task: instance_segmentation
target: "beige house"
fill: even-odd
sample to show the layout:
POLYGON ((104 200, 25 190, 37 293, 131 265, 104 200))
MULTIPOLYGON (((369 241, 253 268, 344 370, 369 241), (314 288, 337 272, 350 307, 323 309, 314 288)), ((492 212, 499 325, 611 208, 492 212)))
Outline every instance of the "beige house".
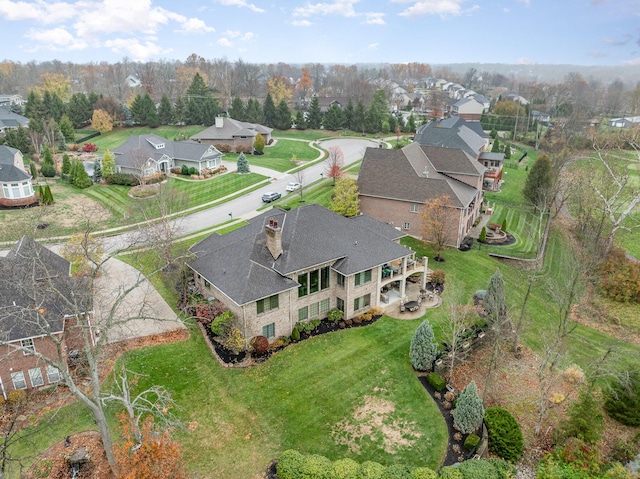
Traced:
POLYGON ((420 272, 423 288, 426 281, 426 258, 418 263, 413 251, 399 244, 399 240, 404 234, 393 228, 365 215, 348 218, 338 215, 319 205, 305 205, 290 211, 276 209, 270 210, 250 220, 248 225, 224 235, 213 234, 193 246, 190 251, 197 257, 188 264, 194 273, 197 287, 205 297, 218 299, 233 312, 238 327, 248 343, 255 336, 262 335, 272 340, 277 337, 290 335, 297 322, 326 318, 329 311, 334 308, 341 310, 347 319, 379 306, 387 306, 383 302, 388 296, 382 294, 383 289, 396 288, 400 299, 405 297, 406 277, 420 272))
POLYGON ((257 135, 261 133, 267 145, 271 142, 271 136, 272 128, 267 127, 262 125, 243 122, 226 117, 216 117, 215 124, 192 136, 191 139, 206 145, 213 145, 220 151, 224 153, 232 152, 235 153, 253 153, 253 146, 257 135))
POLYGON ((408 234, 422 237, 422 215, 427 201, 447 195, 452 205, 450 215, 452 227, 447 242, 448 246, 459 247, 480 214, 480 210, 483 199, 483 175, 485 168, 467 153, 460 149, 424 146, 414 142, 399 150, 367 148, 359 173, 358 186, 361 212, 399 229, 408 234))
POLYGON ((32 176, 28 174, 23 161, 23 156, 20 150, 3 145, 0 145, 0 206, 9 207, 18 207, 31 205, 39 201, 32 185, 32 176))

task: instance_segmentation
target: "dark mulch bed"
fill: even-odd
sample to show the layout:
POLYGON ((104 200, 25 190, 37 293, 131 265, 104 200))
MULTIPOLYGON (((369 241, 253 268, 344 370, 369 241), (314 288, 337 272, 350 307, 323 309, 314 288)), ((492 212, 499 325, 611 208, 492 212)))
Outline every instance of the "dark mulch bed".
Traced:
POLYGON ((239 354, 235 354, 231 351, 226 348, 218 341, 216 336, 213 333, 208 325, 205 325, 204 329, 207 335, 207 338, 211 344, 214 348, 218 356, 221 360, 227 364, 233 364, 241 362, 246 356, 246 352, 242 352, 239 354))
MULTIPOLYGON (((447 426, 449 438, 446 455, 441 465, 441 467, 452 465, 458 463, 458 456, 463 455, 465 460, 472 458, 475 453, 466 451, 463 446, 465 436, 463 434, 462 441, 456 441, 454 437, 455 433, 457 432, 453 425, 454 421, 451 413, 452 409, 448 411, 444 406, 444 399, 438 399, 435 395, 436 391, 427 380, 426 376, 419 376, 419 380, 423 386, 429 393, 438 406, 439 409, 447 426), (457 453, 452 449, 455 444, 459 445, 462 452, 461 453, 457 453)), ((444 392, 442 394, 444 397, 444 392)))

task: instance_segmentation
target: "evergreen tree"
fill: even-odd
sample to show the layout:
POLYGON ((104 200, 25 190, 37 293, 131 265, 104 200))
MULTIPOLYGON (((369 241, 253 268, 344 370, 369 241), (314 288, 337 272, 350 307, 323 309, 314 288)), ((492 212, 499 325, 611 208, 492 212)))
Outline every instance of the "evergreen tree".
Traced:
POLYGON ((102 98, 102 96, 97 93, 93 91, 91 92, 90 92, 87 98, 89 110, 89 118, 91 115, 92 111, 93 111, 98 100, 102 98))
POLYGON ((325 114, 322 119, 322 123, 325 128, 329 130, 335 131, 344 128, 346 122, 346 118, 344 113, 341 107, 336 104, 332 104, 325 114))
POLYGON ((81 161, 77 160, 72 161, 70 176, 70 182, 74 185, 82 189, 86 188, 92 185, 92 180, 88 175, 81 161))
POLYGON ((185 123, 185 105, 182 97, 178 97, 174 109, 174 120, 177 125, 181 125, 185 123))
POLYGON ((241 152, 238 157, 237 162, 237 172, 241 174, 246 174, 250 173, 250 169, 248 161, 246 157, 243 152, 241 152))
POLYGON ((396 116, 392 114, 387 115, 386 123, 387 127, 383 125, 383 131, 386 133, 393 132, 395 133, 398 127, 398 120, 396 116))
POLYGON ((28 129, 21 126, 17 126, 19 127, 15 129, 7 129, 5 135, 5 145, 15 148, 19 150, 26 156, 30 155, 33 151, 33 146, 31 141, 29 135, 28 129))
POLYGON ((72 96, 67 107, 67 113, 75 129, 79 129, 85 126, 90 121, 93 111, 85 94, 83 93, 77 93, 72 95, 72 96))
POLYGON ((97 183, 101 181, 102 175, 102 170, 101 161, 96 157, 94 161, 93 168, 94 168, 93 181, 97 183))
POLYGON ((197 98, 205 98, 209 96, 210 92, 209 87, 205 84, 204 80, 200 74, 196 73, 193 78, 192 82, 187 90, 187 97, 190 98, 194 97, 197 98))
POLYGON ((186 125, 202 125, 202 117, 201 110, 198 103, 193 98, 189 98, 186 103, 184 115, 184 120, 186 125))
POLYGON ((358 132, 365 133, 366 110, 363 101, 359 100, 354 111, 352 122, 352 130, 358 132))
POLYGON ((229 112, 229 117, 239 121, 246 121, 246 117, 245 106, 241 98, 237 96, 233 98, 229 112))
POLYGON ((487 314, 487 321, 490 326, 496 325, 499 326, 503 323, 506 317, 505 283, 498 268, 490 279, 486 296, 484 300, 484 308, 487 314))
POLYGON ((415 117, 413 113, 411 113, 407 119, 407 123, 405 127, 405 131, 411 133, 415 133, 416 131, 416 121, 415 117))
POLYGON ((30 168, 30 172, 32 179, 36 179, 38 175, 37 168, 34 162, 31 162, 29 165, 30 168))
POLYGON ((295 123, 297 131, 298 130, 304 130, 308 128, 308 124, 305 118, 304 114, 301 110, 297 110, 295 118, 295 123))
POLYGON ((568 409, 568 417, 560 424, 560 429, 566 438, 574 437, 591 444, 595 444, 600 440, 601 434, 604 428, 604 419, 598 402, 592 391, 584 390, 579 393, 578 399, 571 403, 568 409))
POLYGON ((350 99, 347 105, 344 110, 345 116, 345 128, 353 131, 352 124, 355 111, 353 103, 351 99, 350 99))
POLYGON ((50 93, 49 91, 45 91, 43 97, 43 106, 46 118, 51 118, 57 122, 59 122, 62 117, 66 112, 66 109, 64 103, 56 93, 50 93))
POLYGON ((287 130, 291 128, 292 118, 291 111, 286 101, 287 100, 282 99, 278 105, 276 112, 275 122, 274 124, 277 129, 283 130, 287 130))
POLYGON ((551 204, 552 170, 551 162, 549 156, 545 154, 541 154, 534 163, 527 176, 523 190, 523 195, 528 202, 535 207, 541 209, 547 208, 551 204))
POLYGON ((147 92, 144 96, 137 94, 130 107, 134 122, 140 125, 148 125, 152 127, 158 127, 158 116, 155 104, 147 92))
POLYGON ((274 128, 276 119, 276 107, 269 92, 263 105, 263 112, 264 124, 269 127, 274 128))
POLYGON ((130 127, 134 125, 133 115, 132 114, 128 106, 124 103, 120 103, 120 106, 122 113, 123 122, 124 126, 130 127))
POLYGON ((246 109, 246 121, 257 124, 262 124, 264 120, 263 108, 262 107, 257 99, 253 99, 249 98, 246 109))
POLYGON ((44 120, 45 116, 45 110, 43 102, 40 96, 36 91, 32 89, 29 92, 26 103, 24 107, 25 116, 30 120, 39 121, 44 120))
POLYGON ((339 179, 335 182, 334 193, 330 206, 331 210, 336 213, 347 217, 356 216, 359 212, 359 202, 357 185, 355 179, 344 177, 339 179))
POLYGON ((319 102, 318 97, 314 95, 312 98, 307 115, 307 121, 309 128, 314 129, 318 129, 321 127, 323 116, 321 110, 319 106, 319 102))
POLYGON ((368 133, 376 133, 382 130, 382 121, 387 117, 387 110, 386 95, 384 90, 377 90, 374 94, 371 104, 367 112, 365 120, 365 128, 368 133))
POLYGON ((477 387, 474 380, 470 382, 463 390, 457 398, 455 408, 452 413, 454 420, 454 424, 463 434, 470 434, 476 432, 482 424, 484 416, 484 409, 482 401, 478 394, 477 387))
POLYGON ((220 112, 217 100, 212 97, 206 97, 202 103, 201 114, 201 124, 208 126, 215 124, 215 119, 219 116, 220 112))
POLYGON ((174 124, 174 114, 173 107, 169 98, 166 94, 163 94, 158 111, 158 120, 161 125, 170 125, 174 124))
POLYGON ((52 193, 49 185, 45 185, 43 186, 39 186, 39 203, 42 205, 49 205, 53 203, 54 202, 52 193))
POLYGON ((59 123, 59 128, 65 140, 71 142, 75 142, 75 131, 72 123, 69 117, 65 113, 62 117, 59 123))
POLYGON ((102 159, 102 173, 105 177, 116 173, 116 169, 115 158, 113 154, 108 150, 110 149, 105 149, 102 159))
POLYGON ((491 152, 500 152, 500 143, 499 138, 497 135, 496 138, 494 140, 491 150, 491 152))
POLYGON ((507 142, 504 147, 504 159, 506 160, 511 159, 511 147, 509 143, 507 142))
POLYGON ((62 157, 62 174, 64 175, 68 175, 70 171, 71 165, 70 159, 67 153, 64 153, 62 157))
POLYGON ((416 370, 421 371, 428 371, 432 369, 433 362, 436 358, 438 343, 436 342, 433 330, 428 320, 425 320, 419 325, 414 334, 411 341, 409 354, 411 363, 416 370))

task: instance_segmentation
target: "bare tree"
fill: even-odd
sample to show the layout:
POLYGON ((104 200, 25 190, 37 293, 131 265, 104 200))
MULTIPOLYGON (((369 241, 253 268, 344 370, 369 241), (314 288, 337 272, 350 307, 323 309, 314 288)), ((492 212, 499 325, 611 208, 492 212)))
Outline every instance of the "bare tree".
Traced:
POLYGON ((425 206, 421 214, 422 224, 421 222, 423 240, 433 244, 436 250, 435 260, 441 260, 441 253, 447 244, 455 244, 455 239, 452 240, 457 224, 456 220, 458 211, 454 207, 448 194, 424 201, 425 206))
POLYGON ((344 165, 344 155, 341 149, 337 146, 333 146, 328 148, 328 156, 325 161, 325 173, 327 177, 333 179, 333 185, 335 186, 336 179, 342 177, 344 173, 343 173, 342 169, 344 165))
POLYGON ((472 307, 464 304, 462 300, 462 289, 448 281, 448 284, 443 293, 443 302, 445 305, 445 321, 440 324, 441 335, 445 338, 450 350, 449 355, 445 358, 449 371, 449 380, 453 379, 453 372, 457 364, 461 363, 464 358, 460 355, 461 335, 467 326, 468 322, 474 311, 472 307))
POLYGON ((303 169, 301 169, 296 172, 294 176, 296 180, 300 185, 299 190, 300 200, 302 200, 303 194, 303 188, 304 184, 305 174, 303 169))

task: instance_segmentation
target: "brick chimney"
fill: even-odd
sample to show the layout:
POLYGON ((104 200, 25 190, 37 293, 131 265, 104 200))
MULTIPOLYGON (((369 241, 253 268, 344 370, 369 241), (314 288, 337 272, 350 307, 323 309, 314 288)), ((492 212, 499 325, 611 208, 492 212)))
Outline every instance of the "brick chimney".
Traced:
POLYGON ((270 218, 268 223, 265 227, 265 231, 266 245, 274 260, 278 258, 283 252, 282 247, 282 231, 281 227, 279 227, 277 219, 270 218))

